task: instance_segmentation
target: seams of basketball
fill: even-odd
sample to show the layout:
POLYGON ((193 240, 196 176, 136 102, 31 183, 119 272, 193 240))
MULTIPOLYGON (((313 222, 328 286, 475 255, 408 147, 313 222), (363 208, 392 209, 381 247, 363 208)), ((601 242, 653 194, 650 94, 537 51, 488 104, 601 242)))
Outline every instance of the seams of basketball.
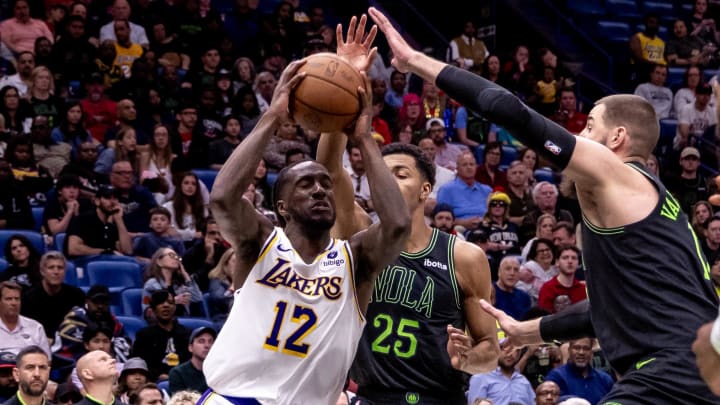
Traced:
MULTIPOLYGON (((328 80, 326 76, 316 74, 307 72, 304 73, 306 73, 306 77, 312 77, 334 85, 338 88, 354 97, 358 97, 358 93, 357 92, 353 93, 346 89, 342 87, 337 85, 335 82, 328 80)), ((359 81, 361 84, 362 82, 361 77, 359 81)))
POLYGON ((294 100, 295 102, 303 105, 309 109, 323 114, 340 117, 350 117, 358 115, 360 113, 339 114, 318 109, 304 102, 300 99, 295 98, 294 100))

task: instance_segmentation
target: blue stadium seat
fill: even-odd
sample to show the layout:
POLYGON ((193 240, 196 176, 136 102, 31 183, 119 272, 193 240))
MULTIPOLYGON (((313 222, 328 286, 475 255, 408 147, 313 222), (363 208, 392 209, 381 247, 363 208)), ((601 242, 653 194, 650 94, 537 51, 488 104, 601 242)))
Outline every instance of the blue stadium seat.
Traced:
POLYGON ((538 182, 546 181, 556 185, 556 180, 553 171, 548 169, 538 169, 534 171, 534 176, 537 182, 538 182))
POLYGON ((121 294, 122 298, 123 314, 126 316, 133 316, 142 317, 142 296, 143 288, 129 288, 124 290, 123 290, 121 294))
POLYGON ((32 244, 41 254, 45 253, 46 248, 43 236, 39 232, 26 230, 0 230, 0 257, 4 257, 4 248, 8 240, 12 235, 19 234, 26 236, 30 240, 32 244))
POLYGON ((38 232, 41 232, 42 227, 43 223, 42 219, 44 210, 44 207, 32 207, 32 214, 34 219, 35 225, 34 230, 38 232))
POLYGON ((596 30, 595 34, 597 37, 608 38, 614 37, 617 38, 625 37, 628 38, 633 34, 629 24, 625 22, 615 21, 598 21, 596 24, 596 30))
POLYGON ((111 288, 116 287, 121 287, 122 289, 133 288, 142 288, 142 271, 140 265, 135 263, 114 261, 95 261, 87 264, 86 270, 90 285, 101 284, 105 285, 111 288))
POLYGON ((144 319, 140 317, 126 316, 116 316, 116 319, 122 323, 126 332, 131 340, 135 341, 136 334, 139 330, 147 326, 147 325, 144 319))
POLYGON ((191 330, 193 330, 199 327, 209 327, 215 330, 215 325, 210 321, 206 319, 202 318, 188 317, 178 317, 178 323, 182 325, 191 330))
POLYGON ((67 260, 66 265, 64 282, 71 285, 75 286, 79 286, 79 280, 78 280, 76 267, 73 262, 67 260))
POLYGON ((676 18, 675 11, 672 2, 668 1, 645 1, 642 6, 643 14, 653 13, 658 15, 661 19, 665 19, 676 18))
POLYGON ((634 0, 605 0, 605 6, 607 14, 625 19, 637 19, 641 18, 641 14, 634 0))
POLYGON ((271 188, 273 187, 275 182, 277 179, 278 173, 268 172, 266 178, 268 186, 271 188))
POLYGON ((668 75, 666 83, 669 85, 682 82, 687 68, 681 67, 668 67, 668 75))
MULTIPOLYGON (((512 146, 502 146, 502 157, 501 161, 500 166, 509 166, 513 161, 518 159, 518 152, 516 148, 512 146)), ((484 162, 484 156, 485 144, 480 144, 475 149, 475 156, 478 166, 484 162)))
POLYGON ((170 397, 169 380, 162 380, 164 381, 159 381, 157 384, 158 389, 160 389, 163 393, 163 394, 168 396, 169 397, 170 397))
POLYGON ((6 270, 8 266, 8 262, 4 259, 0 259, 0 273, 1 273, 6 270))
POLYGON ((214 170, 204 169, 194 169, 192 170, 205 185, 209 191, 211 191, 215 181, 218 172, 214 170))
POLYGON ((601 15, 605 14, 605 8, 602 4, 600 0, 584 0, 580 1, 574 0, 567 0, 566 3, 568 9, 573 12, 577 14, 586 15, 601 15))
POLYGON ((54 235, 53 240, 53 249, 65 253, 64 247, 64 243, 66 238, 66 233, 62 232, 64 233, 58 233, 54 235))

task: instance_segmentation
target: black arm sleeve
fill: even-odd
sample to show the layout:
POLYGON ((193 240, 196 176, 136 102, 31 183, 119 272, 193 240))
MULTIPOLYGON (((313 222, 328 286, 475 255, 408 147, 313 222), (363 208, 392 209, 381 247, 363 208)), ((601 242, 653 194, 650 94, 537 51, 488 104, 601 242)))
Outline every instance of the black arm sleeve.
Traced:
POLYGON ((595 337, 595 333, 590 316, 590 307, 589 300, 584 300, 568 307, 560 313, 542 317, 540 323, 540 333, 543 341, 549 342, 555 340, 562 340, 575 339, 583 337, 595 337))
POLYGON ((477 75, 456 67, 448 65, 441 71, 436 80, 437 86, 466 107, 478 113, 490 121, 504 128, 523 143, 555 164, 562 170, 566 167, 574 150, 576 140, 574 136, 555 123, 547 119, 528 107, 518 98, 507 90, 477 75))

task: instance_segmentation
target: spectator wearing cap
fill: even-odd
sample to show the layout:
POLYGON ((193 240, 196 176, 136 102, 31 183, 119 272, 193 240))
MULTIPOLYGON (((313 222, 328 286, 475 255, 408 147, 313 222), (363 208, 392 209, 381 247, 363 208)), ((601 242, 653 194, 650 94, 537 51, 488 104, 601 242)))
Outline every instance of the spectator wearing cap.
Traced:
POLYGON ((450 205, 446 204, 437 204, 433 210, 431 216, 431 226, 449 234, 455 235, 459 234, 454 230, 454 222, 455 218, 454 214, 453 209, 450 205))
POLYGON ((16 364, 16 356, 14 353, 5 351, 6 352, 0 352, 0 403, 3 403, 12 397, 17 392, 18 386, 13 376, 13 370, 16 364))
POLYGON ((487 204, 487 210, 483 218, 480 228, 484 230, 488 238, 488 242, 484 249, 490 262, 493 279, 497 279, 497 271, 500 261, 507 255, 516 255, 520 254, 518 230, 517 226, 513 223, 509 221, 509 206, 511 202, 510 197, 504 192, 497 191, 490 194, 487 204))
POLYGON ((69 256, 75 260, 76 264, 85 263, 100 255, 128 255, 132 253, 132 246, 130 236, 124 222, 122 208, 119 203, 117 190, 111 186, 101 186, 98 190, 94 199, 96 209, 82 214, 72 219, 68 228, 66 242, 66 250, 69 256))
POLYGON ((113 389, 118 378, 119 372, 116 366, 115 361, 108 353, 102 350, 95 350, 86 354, 78 360, 76 368, 78 376, 81 382, 85 392, 85 398, 77 404, 83 405, 123 405, 115 395, 113 389))
MULTIPOLYGON (((113 351, 112 336, 112 331, 103 324, 96 324, 92 323, 83 329, 82 338, 82 344, 84 349, 82 355, 95 351, 101 351, 110 355, 113 360, 118 373, 122 371, 124 364, 116 358, 113 351)), ((70 381, 80 390, 85 393, 84 387, 81 382, 77 367, 72 370, 70 381)))
POLYGON ((83 396, 79 389, 72 383, 68 382, 64 382, 66 383, 59 384, 55 392, 55 403, 58 405, 71 405, 75 404, 79 402, 83 399, 83 396))
POLYGON ((62 356, 71 357, 76 360, 87 351, 82 338, 84 330, 91 325, 100 326, 108 330, 113 344, 114 357, 123 362, 128 357, 130 348, 130 341, 125 332, 122 323, 117 320, 110 310, 111 297, 108 287, 104 285, 93 285, 87 292, 85 299, 85 305, 73 307, 68 313, 60 325, 57 333, 62 346, 59 352, 62 356))
POLYGON ((82 108, 85 127, 90 133, 93 138, 100 143, 104 143, 104 137, 107 130, 113 126, 117 120, 117 107, 116 103, 107 97, 105 93, 106 88, 102 74, 94 71, 87 79, 85 88, 86 92, 86 96, 79 101, 82 108))
POLYGON ((86 296, 81 289, 64 282, 67 261, 64 255, 57 251, 51 251, 44 254, 40 260, 40 270, 42 278, 40 285, 35 286, 28 290, 23 297, 24 304, 21 310, 21 314, 36 320, 42 324, 49 340, 54 340, 58 327, 66 315, 73 307, 83 305, 86 296))
POLYGON ((46 399, 45 390, 48 384, 50 375, 50 362, 48 354, 41 348, 34 345, 23 348, 16 356, 16 363, 13 371, 13 375, 18 385, 18 389, 14 396, 8 400, 2 405, 48 405, 52 403, 46 399))
POLYGON ((0 352, 8 352, 12 354, 17 354, 22 349, 30 345, 36 345, 42 348, 49 355, 51 354, 46 335, 43 325, 35 320, 20 314, 21 310, 21 299, 22 287, 17 283, 10 281, 5 281, 0 283, 0 352))
POLYGON ((695 146, 697 139, 701 137, 706 129, 711 126, 717 124, 717 118, 716 113, 709 105, 713 91, 710 85, 704 83, 697 86, 695 93, 696 97, 694 103, 683 106, 677 113, 678 125, 675 138, 674 137, 673 146, 676 151, 680 151, 686 146, 695 146))
POLYGON ((203 372, 203 363, 216 338, 217 334, 213 328, 207 327, 198 327, 192 331, 188 347, 191 357, 191 359, 179 365, 171 370, 169 376, 169 387, 171 395, 182 390, 190 390, 200 392, 205 392, 208 387, 203 372))
POLYGON ((207 161, 207 151, 202 157, 203 149, 201 140, 196 146, 195 142, 203 136, 200 132, 200 127, 197 125, 198 121, 198 109, 193 103, 185 102, 177 108, 176 113, 177 126, 170 128, 170 141, 173 153, 177 156, 172 162, 187 162, 188 167, 192 167, 197 158, 199 162, 207 161))
POLYGON ((439 166, 446 168, 452 171, 456 170, 457 166, 457 162, 461 154, 470 150, 464 145, 448 143, 446 139, 446 129, 445 122, 440 118, 433 118, 428 120, 425 126, 427 136, 431 138, 436 147, 434 163, 439 166))
POLYGON ((503 151, 502 144, 498 142, 490 142, 485 146, 483 154, 483 163, 477 167, 475 178, 478 182, 488 185, 494 190, 507 190, 508 184, 506 174, 503 170, 500 170, 500 165, 503 155, 503 151))
POLYGON ((54 235, 61 233, 66 232, 72 219, 76 217, 82 212, 86 212, 92 209, 92 205, 90 201, 84 198, 80 198, 80 192, 81 184, 80 180, 76 175, 70 174, 65 174, 59 177, 55 185, 55 193, 49 193, 47 203, 43 212, 43 225, 49 234, 54 235))
POLYGON ((118 385, 115 393, 123 403, 130 404, 131 402, 129 398, 132 392, 142 388, 148 382, 149 374, 148 367, 146 361, 138 357, 134 357, 127 360, 124 365, 118 381, 118 385))
POLYGON ((457 176, 453 181, 444 185, 439 189, 437 198, 438 204, 447 204, 452 207, 456 217, 454 225, 463 227, 467 230, 473 230, 479 227, 487 210, 487 200, 492 191, 490 187, 475 181, 476 163, 474 155, 469 151, 465 151, 458 156, 457 163, 457 176))
POLYGON ((176 316, 175 318, 176 306, 174 296, 166 290, 158 290, 151 295, 150 304, 155 323, 138 331, 131 353, 133 357, 139 357, 146 360, 148 367, 151 381, 167 380, 170 369, 190 359, 191 355, 188 351, 190 330, 178 323, 176 316))
POLYGON ((700 153, 698 149, 694 147, 689 146, 684 148, 680 154, 679 164, 681 169, 679 175, 671 176, 666 180, 667 189, 676 197, 682 209, 686 214, 691 215, 692 211, 692 206, 699 201, 705 200, 709 197, 708 186, 708 180, 704 175, 699 172, 700 162, 700 153))

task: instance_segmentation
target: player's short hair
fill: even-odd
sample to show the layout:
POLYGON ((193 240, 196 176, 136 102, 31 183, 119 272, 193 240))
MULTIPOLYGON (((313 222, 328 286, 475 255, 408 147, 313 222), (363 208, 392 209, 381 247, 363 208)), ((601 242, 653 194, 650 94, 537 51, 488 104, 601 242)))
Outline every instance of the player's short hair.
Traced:
POLYGON ((425 156, 420 148, 416 145, 399 143, 392 143, 386 146, 382 150, 382 156, 397 154, 403 154, 412 157, 415 161, 416 167, 423 177, 427 181, 433 186, 435 185, 435 178, 436 172, 434 164, 425 156))
POLYGON ((36 345, 29 345, 22 349, 16 356, 16 366, 19 368, 22 363, 23 358, 27 355, 34 354, 41 354, 48 357, 48 354, 40 347, 36 345))
POLYGON ((630 153, 646 158, 652 153, 658 141, 660 132, 659 123, 656 113, 652 105, 646 100, 639 96, 624 94, 606 96, 597 101, 594 105, 605 105, 605 111, 603 115, 604 123, 605 127, 610 128, 622 126, 626 128, 631 137, 630 148, 630 153))

